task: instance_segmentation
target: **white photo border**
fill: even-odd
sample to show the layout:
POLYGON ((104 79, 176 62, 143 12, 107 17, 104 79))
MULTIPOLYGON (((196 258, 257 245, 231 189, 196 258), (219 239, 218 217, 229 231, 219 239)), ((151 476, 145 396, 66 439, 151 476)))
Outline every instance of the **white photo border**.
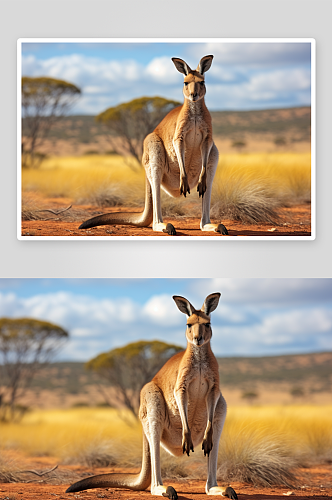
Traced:
POLYGON ((21 241, 51 240, 58 241, 62 240, 69 241, 93 241, 128 240, 133 241, 146 240, 178 241, 187 241, 198 240, 207 242, 212 241, 237 241, 241 240, 290 241, 311 241, 316 239, 316 40, 312 38, 19 38, 17 42, 17 239, 21 241), (22 123, 21 116, 21 88, 22 66, 22 43, 310 43, 311 47, 311 236, 228 236, 224 237, 218 236, 178 236, 174 237, 158 236, 32 236, 23 236, 21 228, 22 197, 21 146, 22 123))

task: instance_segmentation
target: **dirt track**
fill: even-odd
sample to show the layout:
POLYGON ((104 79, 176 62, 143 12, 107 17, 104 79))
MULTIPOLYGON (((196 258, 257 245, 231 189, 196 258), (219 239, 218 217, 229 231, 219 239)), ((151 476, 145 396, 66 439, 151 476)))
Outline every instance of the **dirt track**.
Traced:
MULTIPOLYGON (((96 211, 95 207, 87 206, 76 206, 66 212, 57 216, 51 213, 45 217, 49 220, 23 220, 22 225, 22 236, 91 236, 107 237, 118 236, 153 236, 170 237, 166 234, 154 232, 151 227, 143 228, 137 228, 129 226, 101 226, 85 230, 78 230, 80 223, 84 220, 100 213, 115 212, 141 211, 130 208, 120 207, 96 211)), ((279 213, 281 222, 277 225, 272 225, 268 223, 254 224, 244 224, 238 221, 226 220, 222 221, 228 230, 229 236, 262 236, 266 237, 295 236, 311 236, 311 210, 310 203, 294 207, 281 209, 279 213)), ((199 228, 200 222, 199 218, 187 217, 176 218, 164 217, 165 222, 171 222, 177 230, 177 236, 196 236, 202 237, 220 236, 216 233, 201 232, 199 228)), ((68 200, 50 200, 49 206, 53 209, 60 210, 68 206, 68 200)), ((216 223, 220 222, 211 220, 216 223)))

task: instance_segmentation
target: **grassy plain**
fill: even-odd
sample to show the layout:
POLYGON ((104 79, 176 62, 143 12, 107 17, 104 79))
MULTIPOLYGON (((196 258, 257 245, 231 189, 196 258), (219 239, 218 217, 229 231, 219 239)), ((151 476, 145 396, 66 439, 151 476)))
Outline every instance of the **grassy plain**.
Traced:
MULTIPOLYGON (((276 220, 276 208, 293 205, 310 201, 311 181, 311 157, 309 153, 235 153, 221 155, 213 187, 212 198, 212 216, 217 217, 221 216, 245 222, 272 222, 276 220)), ((62 197, 70 199, 72 203, 93 205, 101 207, 112 206, 127 206, 138 207, 144 205, 144 169, 133 170, 125 159, 117 155, 84 155, 79 157, 52 157, 45 160, 40 169, 23 169, 22 176, 23 206, 25 193, 41 195, 47 197, 62 197)), ((188 200, 191 204, 190 212, 193 216, 200 213, 200 202, 195 191, 189 198, 172 199, 165 194, 162 204, 165 215, 181 216, 187 212, 185 204, 188 200)))
MULTIPOLYGON (((309 465, 326 462, 332 460, 332 406, 290 405, 288 406, 269 406, 233 407, 229 409, 220 445, 219 460, 219 478, 226 480, 232 479, 264 486, 274 484, 293 485, 295 480, 293 473, 297 466, 309 465)), ((54 456, 64 464, 79 464, 93 466, 139 467, 141 462, 141 426, 128 415, 121 414, 127 418, 125 422, 116 410, 107 408, 74 408, 66 410, 38 410, 27 413, 21 422, 1 424, 1 448, 19 450, 30 456, 54 456)), ((165 452, 162 453, 163 474, 167 477, 197 477, 205 473, 205 468, 195 467, 205 462, 201 450, 196 449, 189 462, 186 456, 175 460, 165 452)))

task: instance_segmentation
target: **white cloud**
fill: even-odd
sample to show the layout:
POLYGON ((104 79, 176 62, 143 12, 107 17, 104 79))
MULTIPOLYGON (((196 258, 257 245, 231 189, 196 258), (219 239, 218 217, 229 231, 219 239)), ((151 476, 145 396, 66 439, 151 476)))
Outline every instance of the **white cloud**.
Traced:
POLYGON ((195 295, 199 297, 217 291, 222 292, 222 296, 220 300, 220 305, 225 304, 236 303, 239 308, 244 305, 248 306, 267 307, 293 306, 300 303, 309 303, 314 304, 318 302, 332 302, 332 280, 326 279, 304 279, 298 278, 294 279, 288 278, 272 279, 238 279, 216 278, 215 279, 201 280, 197 283, 194 279, 192 290, 195 295))
POLYGON ((257 93, 257 99, 261 92, 268 91, 276 94, 280 92, 287 92, 297 90, 302 90, 309 89, 311 84, 310 77, 310 71, 298 68, 291 70, 279 70, 266 73, 261 73, 253 76, 248 84, 248 90, 252 93, 257 93))
POLYGON ((238 65, 239 64, 247 66, 252 65, 264 65, 289 64, 310 63, 310 44, 306 43, 252 43, 248 42, 244 43, 224 43, 207 43, 201 46, 202 53, 207 54, 213 54, 217 63, 238 65))
MULTIPOLYGON (((216 312, 212 312, 213 348, 217 355, 252 355, 332 349, 332 333, 331 280, 292 279, 256 280, 203 279, 192 281, 191 290, 186 296, 196 308, 200 308, 206 295, 220 290, 223 294, 216 312)), ((15 293, 0 291, 0 316, 17 317, 33 317, 56 323, 69 331, 70 339, 61 353, 62 359, 89 359, 99 353, 127 343, 143 339, 159 339, 185 346, 185 330, 186 316, 180 312, 169 294, 155 294, 141 304, 129 297, 127 292, 115 299, 99 298, 88 295, 70 293, 66 291, 32 295, 28 297, 18 297, 15 293)))
POLYGON ((146 68, 146 74, 150 77, 157 82, 162 82, 168 84, 174 84, 181 82, 179 75, 172 62, 169 57, 158 57, 160 58, 155 58, 150 62, 146 68))
MULTIPOLYGON (((210 109, 249 109, 269 106, 310 104, 310 72, 308 65, 309 60, 309 44, 251 44, 218 43, 220 44, 198 44, 200 52, 204 54, 214 53, 215 57, 212 67, 207 76, 207 102, 210 109)), ((22 55, 22 74, 28 76, 48 76, 69 81, 81 88, 82 94, 73 109, 76 113, 84 113, 97 114, 109 107, 145 95, 159 95, 182 101, 182 77, 175 68, 170 58, 166 56, 152 58, 146 65, 133 59, 121 60, 108 60, 76 53, 37 60, 36 55, 22 55)), ((198 62, 191 57, 187 62, 195 68, 198 62)), ((192 50, 197 54, 197 44, 192 44, 192 50)))
POLYGON ((178 310, 174 302, 169 295, 160 295, 151 297, 145 305, 143 309, 144 315, 154 322, 158 324, 162 324, 166 327, 169 325, 181 324, 181 320, 184 321, 181 314, 178 310))

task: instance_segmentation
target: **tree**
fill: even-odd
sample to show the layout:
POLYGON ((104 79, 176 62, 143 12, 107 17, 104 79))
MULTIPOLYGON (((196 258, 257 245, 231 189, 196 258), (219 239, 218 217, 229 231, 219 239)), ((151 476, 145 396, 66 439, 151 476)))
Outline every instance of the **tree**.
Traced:
POLYGON ((143 151, 143 142, 146 136, 151 133, 168 112, 181 104, 176 101, 170 100, 160 97, 141 97, 114 107, 109 108, 97 116, 96 120, 106 124, 111 133, 109 138, 113 149, 120 154, 125 155, 129 155, 135 159, 135 163, 141 166, 141 162, 143 151))
POLYGON ((47 136, 54 122, 61 116, 65 114, 73 103, 75 99, 81 92, 79 88, 72 84, 65 81, 47 77, 40 77, 36 78, 26 77, 22 77, 22 116, 23 120, 22 143, 22 165, 26 167, 28 166, 35 167, 39 165, 41 156, 36 150, 43 142, 47 136))
POLYGON ((0 318, 0 366, 2 374, 1 378, 6 388, 6 393, 9 401, 10 419, 14 418, 16 403, 30 384, 38 369, 42 365, 50 361, 53 356, 68 337, 68 333, 61 327, 48 322, 30 318, 11 319, 9 318, 0 318))
POLYGON ((275 136, 274 143, 277 147, 281 147, 286 146, 287 141, 286 140, 284 137, 278 136, 276 138, 275 136))
POLYGON ((243 392, 241 397, 246 400, 251 404, 259 397, 258 393, 254 391, 245 391, 247 392, 243 392))
POLYGON ((95 371, 104 379, 117 389, 116 396, 118 405, 127 407, 133 415, 137 418, 138 415, 140 392, 143 386, 150 381, 153 377, 171 356, 184 349, 178 346, 158 341, 139 341, 116 349, 100 354, 91 360, 86 364, 86 368, 95 371))
POLYGON ((232 147, 236 148, 238 151, 242 151, 244 147, 246 147, 247 144, 246 143, 244 140, 236 140, 232 142, 232 147))
POLYGON ((305 392, 303 388, 298 386, 295 386, 290 389, 290 393, 294 400, 298 400, 304 398, 305 396, 305 392))

